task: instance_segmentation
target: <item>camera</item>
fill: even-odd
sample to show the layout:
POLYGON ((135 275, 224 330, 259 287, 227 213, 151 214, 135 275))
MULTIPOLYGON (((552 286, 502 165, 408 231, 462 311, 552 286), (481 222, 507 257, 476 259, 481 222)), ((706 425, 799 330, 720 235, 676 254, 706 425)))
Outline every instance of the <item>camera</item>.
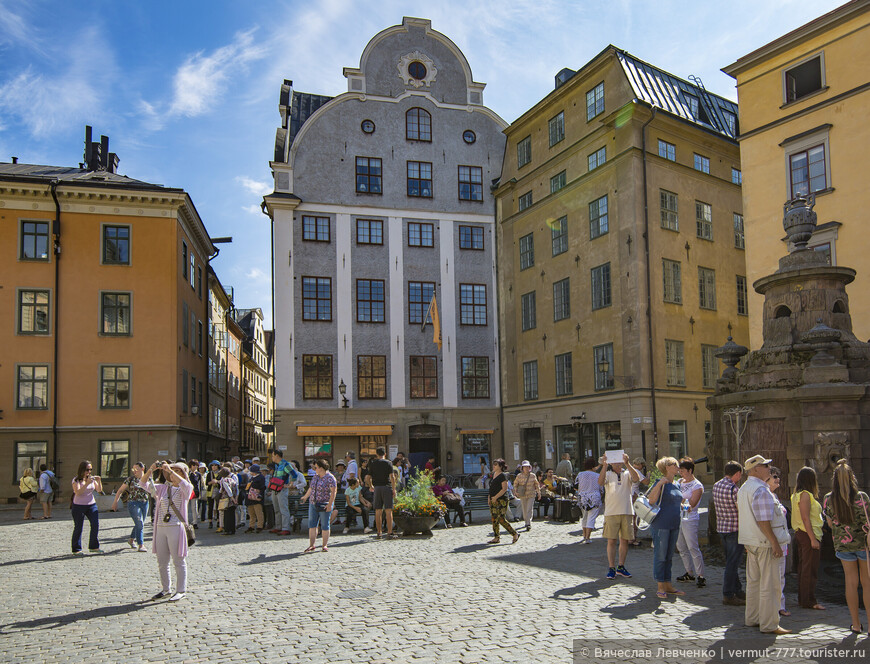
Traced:
POLYGON ((171 517, 168 513, 164 515, 163 520, 164 523, 168 523, 169 522, 171 517))

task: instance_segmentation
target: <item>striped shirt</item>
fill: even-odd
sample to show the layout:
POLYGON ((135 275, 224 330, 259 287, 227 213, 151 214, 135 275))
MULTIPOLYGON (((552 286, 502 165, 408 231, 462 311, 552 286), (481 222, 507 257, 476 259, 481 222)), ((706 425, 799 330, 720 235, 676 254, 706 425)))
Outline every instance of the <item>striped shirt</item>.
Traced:
POLYGON ((169 505, 167 493, 171 488, 171 498, 178 512, 185 517, 187 513, 187 505, 193 490, 192 484, 186 480, 182 480, 177 487, 169 484, 157 484, 140 482, 140 486, 154 496, 156 505, 155 524, 163 525, 165 516, 168 512, 169 517, 169 525, 181 523, 174 512, 169 505))
POLYGON ((738 487, 730 478, 724 477, 715 483, 712 490, 714 506, 716 517, 716 527, 718 533, 732 533, 738 531, 738 508, 737 503, 738 487))

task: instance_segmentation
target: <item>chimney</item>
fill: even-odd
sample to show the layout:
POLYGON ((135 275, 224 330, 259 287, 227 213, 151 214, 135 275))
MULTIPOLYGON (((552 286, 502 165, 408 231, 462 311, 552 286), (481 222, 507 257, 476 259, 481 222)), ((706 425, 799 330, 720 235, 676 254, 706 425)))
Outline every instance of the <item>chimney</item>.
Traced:
POLYGON ((100 148, 100 157, 99 164, 101 169, 107 170, 107 162, 109 153, 108 150, 109 142, 109 138, 105 135, 101 135, 100 148))
POLYGON ((91 168, 93 157, 92 132, 92 127, 86 124, 85 140, 84 163, 89 171, 91 168))
POLYGON ((108 155, 106 169, 110 173, 116 173, 119 163, 119 158, 116 153, 109 153, 108 155))
POLYGON ((12 159, 12 164, 17 164, 18 162, 18 157, 13 156, 12 159))

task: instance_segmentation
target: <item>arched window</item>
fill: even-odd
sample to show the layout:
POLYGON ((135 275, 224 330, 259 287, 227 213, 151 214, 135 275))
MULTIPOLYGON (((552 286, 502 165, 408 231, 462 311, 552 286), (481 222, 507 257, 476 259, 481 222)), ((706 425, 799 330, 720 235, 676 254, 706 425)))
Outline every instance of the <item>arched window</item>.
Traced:
POLYGON ((781 304, 775 311, 774 317, 778 319, 779 318, 790 318, 792 311, 786 306, 781 304))
POLYGON ((844 304, 841 300, 837 300, 833 306, 832 313, 846 313, 846 309, 844 304))
POLYGON ((421 108, 412 108, 406 112, 406 138, 409 140, 414 140, 431 142, 431 116, 429 112, 421 108))

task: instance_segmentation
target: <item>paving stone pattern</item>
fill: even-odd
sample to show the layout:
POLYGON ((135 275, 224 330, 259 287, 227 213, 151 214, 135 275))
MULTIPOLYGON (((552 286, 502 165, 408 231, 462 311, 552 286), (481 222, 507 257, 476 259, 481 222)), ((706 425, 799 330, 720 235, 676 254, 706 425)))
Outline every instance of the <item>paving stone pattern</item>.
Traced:
MULTIPOLYGON (((626 563, 634 578, 606 581, 606 545, 597 530, 591 544, 579 545, 579 526, 538 521, 514 546, 504 534, 501 545, 487 546, 489 524, 435 531, 434 536, 378 541, 357 531, 332 536, 329 553, 302 554, 308 538, 246 534, 222 536, 203 528, 189 559, 189 595, 179 603, 145 601, 160 589, 154 554, 137 552, 126 545, 132 521, 126 514, 104 514, 101 523, 102 555, 70 556, 71 521, 68 510, 57 505, 54 520, 21 522, 21 509, 0 509, 0 569, 6 590, 0 600, 0 662, 64 662, 271 662, 529 662, 546 653, 547 662, 571 662, 573 638, 622 638, 629 643, 651 638, 731 640, 758 633, 742 626, 743 608, 721 605, 721 569, 708 569, 708 588, 687 587, 687 598, 657 601, 652 576, 652 549, 631 549, 626 563)), ((845 606, 832 606, 825 612, 798 609, 789 597, 794 615, 781 623, 805 636, 839 643, 847 637, 849 618, 845 606)), ((674 563, 675 577, 683 571, 677 556, 674 563)))

